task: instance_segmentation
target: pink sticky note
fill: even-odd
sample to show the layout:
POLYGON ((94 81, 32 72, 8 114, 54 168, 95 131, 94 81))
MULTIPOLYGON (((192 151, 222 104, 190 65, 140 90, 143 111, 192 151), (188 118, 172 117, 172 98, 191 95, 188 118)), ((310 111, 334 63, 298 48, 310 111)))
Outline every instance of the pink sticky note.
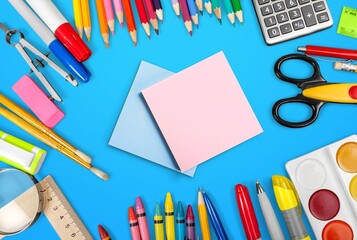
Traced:
POLYGON ((181 171, 185 171, 255 136, 263 131, 242 90, 227 60, 222 51, 142 91, 144 97, 181 171))

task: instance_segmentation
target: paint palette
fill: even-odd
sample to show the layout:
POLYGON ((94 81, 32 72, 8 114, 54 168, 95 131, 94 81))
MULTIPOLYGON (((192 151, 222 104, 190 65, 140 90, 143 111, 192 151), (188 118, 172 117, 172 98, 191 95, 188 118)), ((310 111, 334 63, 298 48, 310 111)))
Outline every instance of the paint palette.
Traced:
POLYGON ((294 184, 298 193, 305 211, 311 224, 317 239, 328 240, 352 240, 357 238, 357 135, 353 135, 288 162, 286 168, 292 181, 294 184))

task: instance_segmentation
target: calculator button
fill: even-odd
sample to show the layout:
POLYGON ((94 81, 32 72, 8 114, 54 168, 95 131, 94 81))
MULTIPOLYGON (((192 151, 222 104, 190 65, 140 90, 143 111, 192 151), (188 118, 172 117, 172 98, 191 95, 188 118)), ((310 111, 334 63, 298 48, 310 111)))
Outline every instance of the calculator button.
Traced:
POLYGON ((317 24, 316 18, 313 10, 311 5, 308 5, 301 8, 302 14, 305 21, 306 26, 309 27, 317 24))
POLYGON ((297 5, 297 0, 285 0, 285 3, 287 8, 291 8, 297 6, 298 4, 297 5))
POLYGON ((298 0, 299 4, 302 5, 307 3, 311 1, 309 0, 298 0))
POLYGON ((269 14, 273 13, 273 9, 271 5, 267 5, 267 6, 261 8, 261 12, 263 16, 269 15, 269 14))
POLYGON ((270 2, 270 0, 258 0, 259 5, 262 5, 270 2))
POLYGON ((314 3, 313 6, 315 11, 318 12, 322 11, 326 9, 324 2, 320 1, 322 2, 314 3))
POLYGON ((273 4, 274 10, 275 12, 279 12, 285 10, 284 2, 282 1, 280 2, 278 2, 273 4))
POLYGON ((268 27, 272 26, 276 24, 276 20, 274 16, 270 16, 270 17, 264 19, 265 25, 267 27, 268 27))
POLYGON ((271 29, 268 29, 268 33, 270 38, 273 38, 279 36, 280 34, 278 27, 275 27, 271 29))
POLYGON ((290 23, 286 23, 288 24, 281 25, 280 28, 282 34, 286 34, 292 32, 292 28, 290 23))
POLYGON ((300 17, 301 15, 300 10, 298 9, 293 9, 295 10, 290 10, 289 13, 290 18, 293 20, 300 17))
POLYGON ((276 16, 278 23, 282 23, 287 21, 289 20, 288 16, 289 15, 285 12, 281 13, 276 15, 276 16))
POLYGON ((304 24, 303 20, 299 19, 301 20, 299 20, 292 22, 293 27, 295 31, 302 29, 305 27, 304 24))
POLYGON ((321 23, 325 22, 329 20, 328 14, 325 12, 323 13, 321 13, 317 15, 317 19, 319 23, 321 23))

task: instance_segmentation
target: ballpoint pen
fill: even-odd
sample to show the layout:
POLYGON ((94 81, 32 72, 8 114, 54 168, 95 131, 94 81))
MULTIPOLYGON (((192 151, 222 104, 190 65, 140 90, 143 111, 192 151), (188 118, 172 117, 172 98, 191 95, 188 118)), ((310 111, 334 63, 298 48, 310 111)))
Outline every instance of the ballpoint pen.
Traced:
POLYGON ((277 175, 272 176, 272 181, 274 192, 279 208, 282 212, 289 231, 290 237, 291 239, 302 240, 309 240, 311 239, 307 232, 307 231, 302 220, 302 215, 300 207, 299 199, 294 186, 292 182, 287 178, 283 176, 277 175))
POLYGON ((298 47, 297 51, 303 52, 308 55, 322 56, 327 57, 339 58, 349 60, 357 60, 357 50, 353 50, 337 48, 332 48, 328 47, 316 46, 308 45, 304 47, 298 47))

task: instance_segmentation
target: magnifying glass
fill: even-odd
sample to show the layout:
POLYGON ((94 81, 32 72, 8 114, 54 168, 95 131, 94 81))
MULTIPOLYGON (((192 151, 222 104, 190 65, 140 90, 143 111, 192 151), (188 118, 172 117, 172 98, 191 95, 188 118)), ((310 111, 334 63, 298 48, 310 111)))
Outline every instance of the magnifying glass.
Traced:
POLYGON ((40 195, 41 188, 37 183, 39 182, 32 176, 19 170, 7 168, 5 169, 0 169, 0 235, 5 236, 13 235, 22 232, 33 224, 38 218, 42 210, 42 195, 40 195))

